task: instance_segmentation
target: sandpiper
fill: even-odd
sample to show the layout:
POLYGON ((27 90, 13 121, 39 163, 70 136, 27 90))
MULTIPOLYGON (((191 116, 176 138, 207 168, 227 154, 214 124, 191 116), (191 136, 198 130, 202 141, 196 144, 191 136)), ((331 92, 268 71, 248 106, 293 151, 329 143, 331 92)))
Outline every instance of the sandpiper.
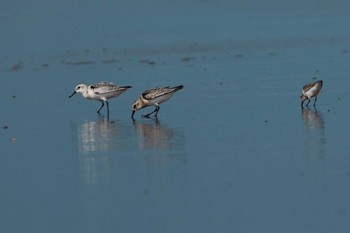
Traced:
POLYGON ((107 114, 109 114, 109 105, 107 99, 108 99, 119 96, 122 93, 128 89, 132 87, 130 86, 118 86, 113 83, 105 81, 90 85, 89 86, 85 84, 80 84, 76 86, 75 91, 68 97, 70 98, 77 93, 81 93, 86 99, 96 100, 102 102, 102 106, 98 109, 97 113, 100 113, 100 110, 104 107, 104 103, 108 104, 107 105, 107 114))
POLYGON ((307 84, 303 87, 301 96, 300 96, 302 103, 301 101, 301 105, 303 108, 304 101, 307 100, 308 100, 306 106, 308 106, 312 97, 315 97, 314 106, 316 105, 317 97, 322 87, 324 81, 320 80, 319 81, 310 83, 307 84))
POLYGON ((133 103, 132 107, 133 111, 131 117, 133 120, 134 118, 133 117, 136 111, 143 108, 150 106, 155 106, 155 110, 150 113, 142 116, 144 117, 148 117, 155 112, 155 116, 156 118, 160 108, 160 104, 167 100, 177 91, 183 88, 183 84, 178 86, 172 87, 158 87, 144 91, 138 100, 133 103))

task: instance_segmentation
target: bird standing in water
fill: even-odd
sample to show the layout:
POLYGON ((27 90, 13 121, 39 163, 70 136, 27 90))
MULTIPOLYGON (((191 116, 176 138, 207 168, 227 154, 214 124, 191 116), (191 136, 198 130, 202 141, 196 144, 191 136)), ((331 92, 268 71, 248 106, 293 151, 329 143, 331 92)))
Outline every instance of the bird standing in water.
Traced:
POLYGON ((98 109, 97 113, 100 113, 100 110, 104 107, 104 103, 106 103, 107 107, 107 114, 109 114, 109 105, 107 100, 111 98, 119 96, 121 94, 128 89, 132 87, 130 86, 118 86, 113 83, 109 82, 99 82, 101 83, 91 84, 93 85, 80 84, 76 86, 75 91, 68 97, 70 98, 77 93, 81 93, 86 99, 96 100, 101 102, 102 104, 100 108, 98 109))
POLYGON ((301 103, 302 108, 305 105, 303 105, 305 100, 309 100, 308 101, 306 105, 307 106, 308 106, 310 102, 312 97, 315 97, 314 106, 315 107, 317 99, 317 95, 318 95, 322 87, 324 81, 320 80, 319 81, 310 83, 307 84, 303 87, 301 96, 300 97, 302 102, 301 103))
POLYGON ((142 116, 144 117, 148 117, 155 112, 155 116, 156 118, 160 108, 160 104, 167 100, 176 92, 181 89, 183 89, 183 85, 178 85, 180 86, 170 87, 158 87, 144 91, 138 100, 133 103, 132 107, 133 111, 131 117, 133 120, 134 118, 133 117, 136 111, 143 108, 150 106, 155 106, 155 110, 150 113, 142 116))

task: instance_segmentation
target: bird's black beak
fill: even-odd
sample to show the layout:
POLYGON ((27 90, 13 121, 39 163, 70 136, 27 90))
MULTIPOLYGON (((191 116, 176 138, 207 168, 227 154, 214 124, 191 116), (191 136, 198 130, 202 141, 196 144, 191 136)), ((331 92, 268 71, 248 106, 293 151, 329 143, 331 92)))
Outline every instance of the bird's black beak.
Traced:
POLYGON ((131 117, 134 121, 134 118, 135 110, 133 110, 131 117))
POLYGON ((78 92, 74 91, 69 97, 70 98, 78 92))

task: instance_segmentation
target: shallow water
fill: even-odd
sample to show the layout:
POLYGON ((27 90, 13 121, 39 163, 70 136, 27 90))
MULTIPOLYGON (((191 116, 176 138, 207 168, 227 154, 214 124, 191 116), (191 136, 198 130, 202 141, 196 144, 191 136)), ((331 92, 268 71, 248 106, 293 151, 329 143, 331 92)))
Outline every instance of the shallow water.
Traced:
POLYGON ((266 2, 186 1, 117 2, 56 3, 11 1, 1 4, 2 53, 0 57, 0 71, 4 86, 1 94, 0 137, 1 227, 0 232, 282 232, 348 232, 350 225, 348 219, 350 208, 348 200, 350 172, 348 154, 347 124, 349 117, 347 92, 350 36, 347 29, 349 3, 345 1, 328 2, 324 1, 270 1, 266 2), (68 98, 77 83, 91 83, 104 80, 112 81, 122 85, 133 85, 132 89, 110 101, 110 116, 96 114, 101 103, 85 100, 81 95, 68 98), (130 117, 132 104, 146 88, 181 84, 186 87, 161 106, 158 119, 143 119, 140 115, 153 110, 149 108, 137 112, 133 122, 130 117), (318 98, 317 106, 301 109, 299 95, 304 84, 319 79, 324 80, 324 86, 318 98))

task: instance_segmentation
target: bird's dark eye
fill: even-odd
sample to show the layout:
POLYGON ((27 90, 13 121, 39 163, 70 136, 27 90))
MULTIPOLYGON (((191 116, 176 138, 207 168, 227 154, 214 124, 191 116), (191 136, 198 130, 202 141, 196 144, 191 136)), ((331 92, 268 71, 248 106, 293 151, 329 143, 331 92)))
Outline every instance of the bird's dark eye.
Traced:
POLYGON ((80 89, 80 85, 79 87, 78 85, 77 90, 80 89))

